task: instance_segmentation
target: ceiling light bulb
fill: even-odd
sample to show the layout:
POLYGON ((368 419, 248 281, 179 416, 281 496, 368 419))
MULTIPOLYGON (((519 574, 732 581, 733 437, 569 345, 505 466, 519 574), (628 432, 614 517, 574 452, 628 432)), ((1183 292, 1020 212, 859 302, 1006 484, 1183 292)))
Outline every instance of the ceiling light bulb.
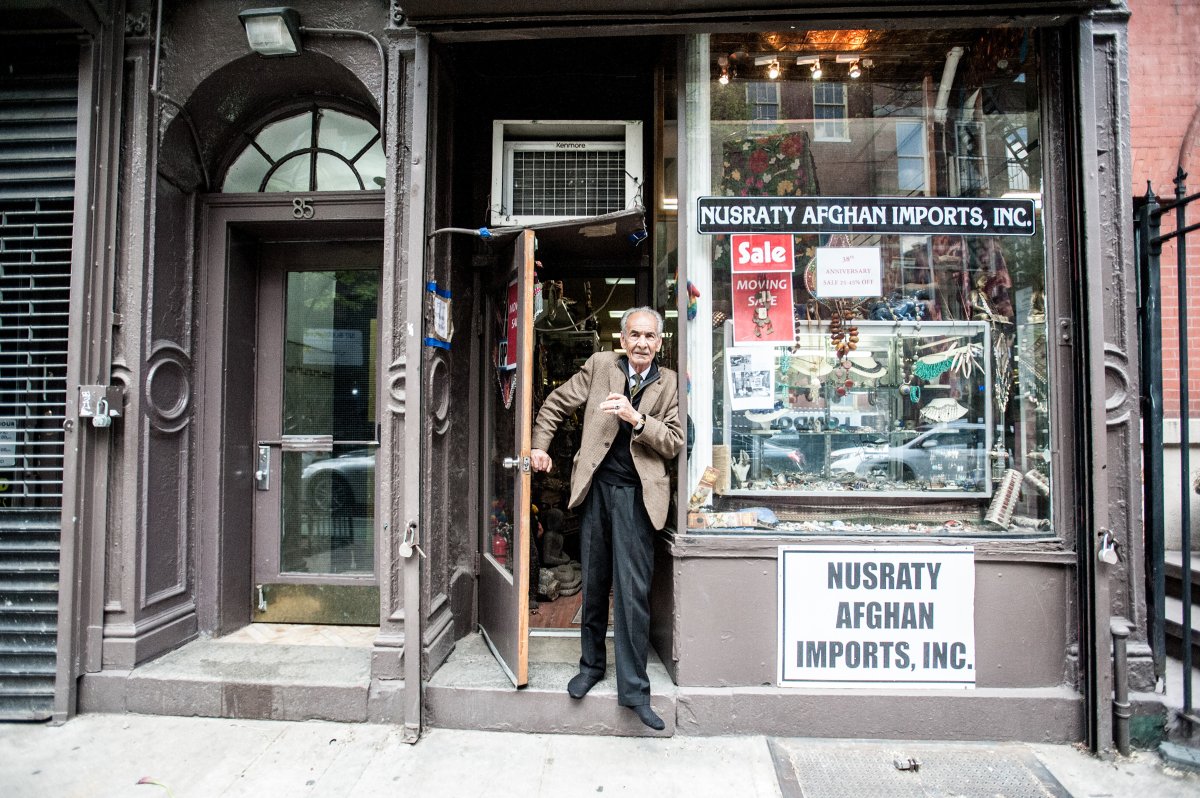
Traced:
POLYGON ((768 67, 767 74, 770 79, 774 80, 779 78, 780 74, 780 69, 778 61, 772 61, 768 67))
POLYGON ((861 76, 862 72, 859 61, 853 61, 850 65, 848 72, 849 77, 853 79, 857 79, 861 76))
POLYGON ((815 60, 811 67, 811 75, 814 80, 818 80, 822 77, 823 72, 821 68, 819 60, 815 60))

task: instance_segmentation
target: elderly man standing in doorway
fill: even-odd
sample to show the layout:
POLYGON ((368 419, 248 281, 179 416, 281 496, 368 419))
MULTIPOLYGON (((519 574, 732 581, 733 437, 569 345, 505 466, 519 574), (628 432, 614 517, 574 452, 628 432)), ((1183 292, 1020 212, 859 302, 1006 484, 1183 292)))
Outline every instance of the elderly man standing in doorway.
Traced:
POLYGON ((610 587, 614 595, 613 603, 618 703, 632 709, 645 725, 660 731, 665 724, 650 706, 650 686, 646 670, 649 639, 649 593, 653 569, 654 535, 666 522, 670 497, 669 467, 684 441, 678 414, 678 380, 674 371, 659 367, 654 359, 662 344, 663 316, 647 306, 626 310, 621 319, 621 342, 626 355, 602 351, 591 356, 581 370, 547 397, 537 417, 532 437, 531 465, 535 470, 548 471, 553 463, 546 452, 561 421, 577 409, 584 406, 582 442, 571 473, 569 508, 582 507, 581 532, 583 591, 580 670, 567 685, 570 697, 580 700, 605 674, 610 587))

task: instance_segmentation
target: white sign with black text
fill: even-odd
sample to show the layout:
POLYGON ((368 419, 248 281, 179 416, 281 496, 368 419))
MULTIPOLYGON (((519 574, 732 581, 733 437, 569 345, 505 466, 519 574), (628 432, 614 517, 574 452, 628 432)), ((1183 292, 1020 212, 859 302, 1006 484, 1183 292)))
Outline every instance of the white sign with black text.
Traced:
POLYGON ((975 682, 974 613, 974 554, 971 546, 901 545, 897 546, 791 545, 778 547, 778 685, 783 686, 844 688, 863 687, 974 688, 975 682))
POLYGON ((16 463, 16 455, 18 424, 16 418, 0 418, 0 467, 14 467, 16 463))
POLYGON ((876 247, 819 247, 816 251, 816 287, 813 293, 818 298, 870 297, 882 295, 882 270, 880 249, 876 247))

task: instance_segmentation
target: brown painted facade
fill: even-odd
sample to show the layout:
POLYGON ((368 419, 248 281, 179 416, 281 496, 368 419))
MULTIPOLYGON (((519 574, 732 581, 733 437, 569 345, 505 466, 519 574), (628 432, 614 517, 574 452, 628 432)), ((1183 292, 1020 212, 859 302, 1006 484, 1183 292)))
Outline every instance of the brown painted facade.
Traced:
MULTIPOLYGON (((486 225, 492 119, 635 119, 645 121, 649 198, 670 188, 654 124, 684 36, 751 26, 916 28, 1026 26, 1040 34, 1047 315, 1052 330, 1055 535, 1035 540, 975 539, 976 690, 956 692, 879 689, 799 691, 775 686, 777 548, 798 538, 767 533, 737 538, 700 534, 686 525, 690 486, 680 479, 675 521, 658 542, 652 642, 673 683, 674 728, 681 734, 782 733, 921 738, 1083 740, 1104 749, 1112 738, 1110 617, 1131 621, 1131 687, 1151 691, 1156 679, 1144 629, 1135 294, 1131 247, 1127 8, 1109 2, 947 4, 691 3, 640 14, 609 4, 508 3, 481 20, 450 3, 298 2, 304 26, 370 35, 305 33, 303 55, 269 60, 250 53, 235 11, 215 0, 160 7, 147 3, 11 4, 8 24, 32 37, 80 36, 81 62, 61 550, 55 718, 87 710, 148 709, 130 680, 138 669, 191 642, 233 633, 255 620, 255 516, 257 331, 266 310, 256 299, 263 266, 276 246, 365 243, 380 249, 377 333, 371 347, 379 447, 374 455, 373 585, 378 587, 377 624, 360 719, 402 723, 415 738, 424 722, 533 730, 548 705, 521 691, 496 694, 468 714, 424 704, 422 690, 480 620, 479 558, 486 551, 487 397, 494 393, 485 310, 495 267, 467 236, 430 235, 435 229, 486 225), (382 123, 386 174, 363 191, 241 194, 219 191, 231 162, 266 119, 315 104, 382 123), (115 384, 123 397, 123 415, 107 430, 79 422, 76 387, 115 384), (432 282, 452 292, 453 347, 428 346, 434 317, 424 286, 432 282), (1115 566, 1099 564, 1095 553, 1103 530, 1111 531, 1126 556, 1115 566), (403 556, 409 528, 427 556, 403 556)), ((596 252, 596 263, 639 278, 636 300, 653 301, 649 264, 640 257, 596 252)), ((650 235, 686 238, 683 221, 650 208, 650 235)), ((537 257, 550 260, 557 244, 547 232, 537 257)), ((669 146, 686 163, 683 134, 669 146)), ((683 336, 686 296, 675 298, 683 336)), ((450 702, 443 684, 427 700, 450 702)), ((186 690, 166 680, 156 691, 186 690)), ((219 701, 201 712, 231 711, 219 701)))

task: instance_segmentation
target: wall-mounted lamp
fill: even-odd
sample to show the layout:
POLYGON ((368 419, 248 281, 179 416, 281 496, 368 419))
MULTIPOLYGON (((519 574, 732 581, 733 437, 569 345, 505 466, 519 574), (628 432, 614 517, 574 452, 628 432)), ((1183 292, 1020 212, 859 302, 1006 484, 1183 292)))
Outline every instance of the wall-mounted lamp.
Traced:
POLYGON ((797 66, 809 65, 812 79, 818 80, 822 77, 823 71, 821 67, 819 57, 800 57, 796 59, 797 66))
POLYGON ((730 81, 729 64, 729 58, 726 56, 719 56, 717 60, 721 71, 718 81, 721 85, 728 85, 730 81))
POLYGON ((294 9, 285 7, 248 9, 239 13, 238 17, 245 29, 250 48, 260 55, 268 57, 298 55, 301 51, 301 33, 300 16, 294 9))
MULTIPOLYGON (((381 85, 385 93, 388 85, 386 56, 379 40, 368 32, 354 29, 303 27, 297 10, 287 7, 272 7, 242 10, 238 15, 239 20, 244 26, 250 48, 261 56, 269 57, 299 55, 302 51, 301 34, 355 37, 371 43, 375 48, 379 58, 381 73, 381 85)), ((380 101, 380 134, 385 140, 387 135, 387 104, 386 97, 380 101)))

